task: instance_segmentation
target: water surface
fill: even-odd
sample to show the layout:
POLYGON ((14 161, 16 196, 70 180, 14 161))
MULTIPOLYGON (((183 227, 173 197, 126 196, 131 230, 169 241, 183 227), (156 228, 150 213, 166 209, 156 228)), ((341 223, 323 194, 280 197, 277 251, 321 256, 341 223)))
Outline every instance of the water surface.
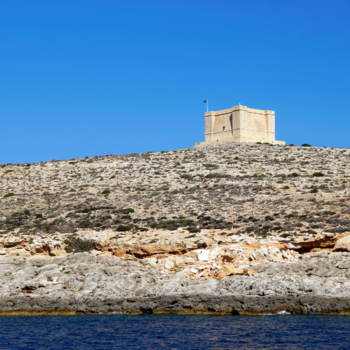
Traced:
POLYGON ((19 316, 5 317, 0 317, 0 349, 117 349, 295 349, 350 349, 350 316, 293 315, 289 316, 244 316, 148 315, 85 315, 83 316, 41 316, 23 317, 19 316))

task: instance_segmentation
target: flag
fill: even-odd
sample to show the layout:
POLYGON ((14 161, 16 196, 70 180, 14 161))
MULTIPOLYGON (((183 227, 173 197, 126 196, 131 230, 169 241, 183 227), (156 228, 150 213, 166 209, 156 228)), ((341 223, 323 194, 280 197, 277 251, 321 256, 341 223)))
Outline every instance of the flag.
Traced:
POLYGON ((207 100, 202 101, 205 103, 207 103, 207 100))

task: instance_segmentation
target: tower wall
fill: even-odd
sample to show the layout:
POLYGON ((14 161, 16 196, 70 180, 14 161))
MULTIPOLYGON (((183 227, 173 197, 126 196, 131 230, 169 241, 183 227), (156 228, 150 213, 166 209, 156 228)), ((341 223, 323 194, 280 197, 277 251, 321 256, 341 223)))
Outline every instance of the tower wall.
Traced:
POLYGON ((275 112, 253 109, 243 106, 236 106, 229 109, 207 112, 205 114, 205 142, 196 144, 197 146, 209 144, 232 142, 264 142, 284 144, 284 142, 275 140, 275 112))

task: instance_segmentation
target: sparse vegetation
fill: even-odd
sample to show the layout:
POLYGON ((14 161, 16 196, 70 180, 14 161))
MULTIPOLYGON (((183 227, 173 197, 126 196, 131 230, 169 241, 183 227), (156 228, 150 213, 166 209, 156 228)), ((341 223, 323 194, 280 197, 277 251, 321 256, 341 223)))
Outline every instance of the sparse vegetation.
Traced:
POLYGON ((129 231, 133 228, 130 226, 124 225, 120 225, 117 227, 117 231, 124 232, 129 231))
POLYGON ((193 177, 189 174, 184 174, 180 176, 182 179, 191 180, 193 177))
POLYGON ((64 242, 67 246, 66 248, 66 252, 69 253, 86 252, 95 249, 95 246, 93 242, 89 240, 83 239, 77 237, 75 238, 76 237, 69 239, 64 241, 64 242))
POLYGON ((127 208, 123 209, 119 209, 114 211, 114 213, 134 213, 135 211, 134 209, 130 208, 127 208))

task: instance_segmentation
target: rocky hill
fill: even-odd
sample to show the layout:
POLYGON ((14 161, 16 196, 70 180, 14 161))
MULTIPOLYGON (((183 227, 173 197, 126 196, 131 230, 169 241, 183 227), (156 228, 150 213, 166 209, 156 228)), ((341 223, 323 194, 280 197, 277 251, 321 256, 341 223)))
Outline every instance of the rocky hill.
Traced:
POLYGON ((350 309, 350 205, 349 200, 350 150, 342 149, 234 143, 166 152, 107 156, 27 164, 7 164, 0 167, 0 277, 0 314, 22 313, 133 312, 223 313, 240 314, 286 311, 299 312, 347 313, 350 309))

